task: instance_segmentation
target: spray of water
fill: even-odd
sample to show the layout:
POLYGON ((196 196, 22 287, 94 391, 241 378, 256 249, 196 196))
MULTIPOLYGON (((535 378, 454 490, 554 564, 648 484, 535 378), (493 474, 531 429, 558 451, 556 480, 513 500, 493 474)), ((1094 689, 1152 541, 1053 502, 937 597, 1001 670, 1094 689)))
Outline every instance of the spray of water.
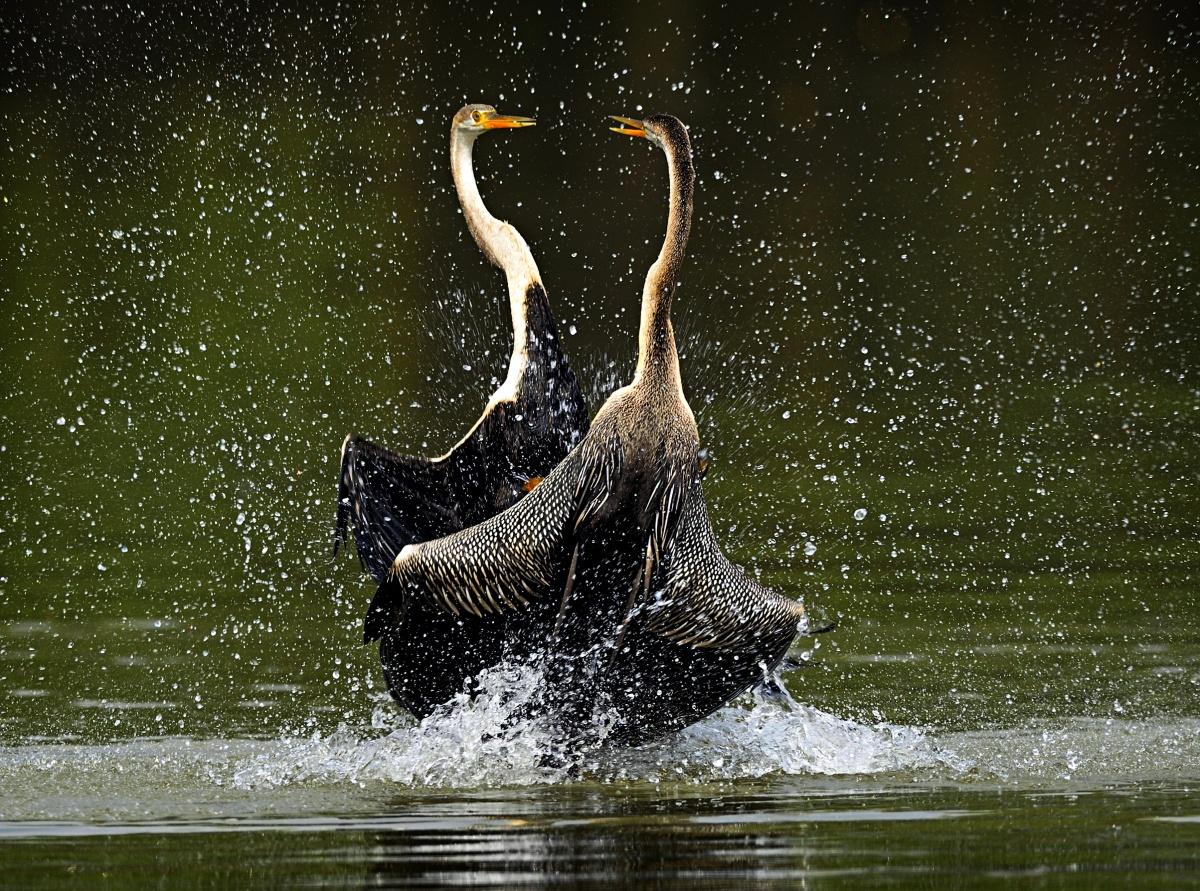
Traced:
POLYGON ((800 704, 786 694, 766 698, 753 693, 696 725, 661 742, 633 749, 603 748, 587 754, 578 764, 566 764, 554 757, 551 736, 536 724, 518 720, 538 688, 538 676, 534 668, 501 666, 483 673, 476 697, 461 696, 420 723, 398 723, 387 718, 386 705, 376 711, 374 735, 342 728, 330 735, 279 743, 278 748, 254 756, 234 774, 233 784, 242 788, 276 787, 295 783, 384 781, 411 787, 462 788, 556 783, 577 780, 601 782, 740 779, 773 775, 818 775, 912 771, 930 767, 966 768, 965 762, 935 745, 920 729, 884 724, 868 725, 846 720, 800 704))
MULTIPOLYGON (((344 727, 328 736, 280 743, 280 750, 258 755, 233 775, 236 787, 271 787, 301 782, 384 781, 408 786, 463 787, 548 783, 565 779, 566 767, 544 766, 542 754, 550 750, 550 737, 537 726, 512 720, 517 712, 535 693, 539 677, 532 668, 499 666, 480 675, 477 694, 469 699, 464 693, 418 724, 394 726, 382 736, 361 734, 344 727)), ((378 707, 372 725, 390 725, 378 707)))

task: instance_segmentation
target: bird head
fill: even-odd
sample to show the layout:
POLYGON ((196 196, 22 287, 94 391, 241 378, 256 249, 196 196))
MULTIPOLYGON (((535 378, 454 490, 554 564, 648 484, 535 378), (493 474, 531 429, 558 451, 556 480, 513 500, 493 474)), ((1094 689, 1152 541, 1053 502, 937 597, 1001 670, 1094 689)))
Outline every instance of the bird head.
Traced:
POLYGON ((661 147, 667 142, 678 141, 681 135, 686 141, 686 129, 681 121, 673 115, 657 114, 640 120, 619 116, 609 116, 622 126, 609 128, 614 132, 634 137, 645 138, 652 143, 661 147))
POLYGON ((492 106, 484 104, 470 104, 463 107, 452 119, 452 129, 466 132, 476 135, 490 130, 522 128, 535 125, 535 119, 529 117, 499 114, 492 106))

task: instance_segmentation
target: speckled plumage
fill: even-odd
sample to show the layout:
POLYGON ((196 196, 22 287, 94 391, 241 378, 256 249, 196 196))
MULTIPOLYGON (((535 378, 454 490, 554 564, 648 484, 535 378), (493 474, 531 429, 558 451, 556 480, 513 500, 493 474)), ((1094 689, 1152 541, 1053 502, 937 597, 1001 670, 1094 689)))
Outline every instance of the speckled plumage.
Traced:
POLYGON ((418 603, 455 615, 502 623, 514 631, 513 653, 545 655, 545 708, 568 743, 596 740, 601 724, 612 741, 639 743, 687 725, 720 707, 775 668, 804 624, 804 608, 749 579, 723 556, 713 536, 702 491, 698 430, 681 388, 669 307, 690 224, 693 175, 686 131, 677 119, 658 115, 643 122, 648 136, 666 152, 673 191, 667 238, 644 288, 638 369, 633 382, 614 393, 597 414, 581 443, 528 497, 486 521, 443 538, 407 547, 396 557, 388 600, 377 600, 378 616, 402 615, 418 603))

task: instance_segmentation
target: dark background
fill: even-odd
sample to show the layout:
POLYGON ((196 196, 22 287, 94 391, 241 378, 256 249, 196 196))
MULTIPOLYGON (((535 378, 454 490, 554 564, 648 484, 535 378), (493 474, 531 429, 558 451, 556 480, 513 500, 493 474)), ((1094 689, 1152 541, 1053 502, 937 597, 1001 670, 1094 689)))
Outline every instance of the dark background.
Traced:
POLYGON ((109 736, 154 729, 154 709, 94 713, 64 701, 168 701, 173 732, 269 732, 283 722, 361 720, 375 655, 357 646, 357 622, 371 592, 351 562, 329 563, 336 457, 344 433, 359 429, 399 449, 440 454, 472 421, 505 368, 509 340, 502 277, 482 260, 458 213, 448 167, 448 119, 466 101, 539 117, 537 129, 485 137, 475 155, 485 201, 522 231, 536 255, 580 377, 598 401, 631 373, 640 286, 665 222, 665 170, 658 154, 606 132, 604 115, 673 112, 690 126, 698 172, 697 213, 677 307, 688 392, 716 461, 709 488, 716 526, 732 557, 843 622, 805 693, 824 707, 918 721, 1005 723, 1032 713, 1107 714, 1115 698, 1141 713, 1194 709, 1200 682, 1154 674, 1153 645, 1196 647, 1197 475, 1198 19, 1193 4, 840 4, 590 4, 576 8, 407 6, 4 7, 0 198, 3 401, 0 405, 0 612, 8 622, 0 687, 50 693, 17 697, 0 733, 17 738, 33 728, 109 736), (1014 682, 1010 671, 1036 657, 1042 676, 1014 682))

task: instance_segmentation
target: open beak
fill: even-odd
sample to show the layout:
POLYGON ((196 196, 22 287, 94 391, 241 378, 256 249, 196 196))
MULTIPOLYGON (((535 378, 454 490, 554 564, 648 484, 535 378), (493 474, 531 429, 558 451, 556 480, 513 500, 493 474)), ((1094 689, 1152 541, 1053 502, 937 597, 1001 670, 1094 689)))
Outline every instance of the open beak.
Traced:
POLYGON ((619 116, 608 116, 624 126, 618 127, 610 127, 609 129, 616 133, 636 137, 646 138, 647 136, 643 122, 638 120, 619 116))
POLYGON ((536 120, 531 117, 493 113, 488 115, 484 120, 480 122, 480 126, 485 129, 500 129, 521 128, 536 125, 536 120))

